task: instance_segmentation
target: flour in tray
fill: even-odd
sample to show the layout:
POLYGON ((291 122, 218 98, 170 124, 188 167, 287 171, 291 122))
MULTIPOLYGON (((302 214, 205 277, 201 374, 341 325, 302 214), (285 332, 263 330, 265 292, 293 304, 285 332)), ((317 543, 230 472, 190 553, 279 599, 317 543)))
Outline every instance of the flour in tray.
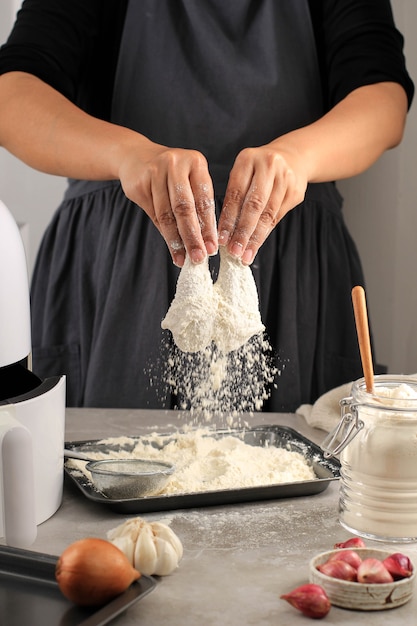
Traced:
MULTIPOLYGON (((247 444, 238 437, 231 435, 224 435, 219 438, 211 435, 209 430, 200 428, 170 435, 160 435, 156 433, 137 439, 123 437, 103 439, 98 443, 103 446, 111 446, 112 452, 108 456, 102 452, 95 453, 89 450, 89 456, 99 459, 108 457, 117 458, 145 458, 170 462, 175 465, 175 471, 166 487, 161 493, 168 495, 264 486, 316 479, 314 470, 304 456, 298 452, 272 446, 261 447, 247 444)), ((66 465, 84 472, 88 476, 84 463, 70 458, 66 465)))

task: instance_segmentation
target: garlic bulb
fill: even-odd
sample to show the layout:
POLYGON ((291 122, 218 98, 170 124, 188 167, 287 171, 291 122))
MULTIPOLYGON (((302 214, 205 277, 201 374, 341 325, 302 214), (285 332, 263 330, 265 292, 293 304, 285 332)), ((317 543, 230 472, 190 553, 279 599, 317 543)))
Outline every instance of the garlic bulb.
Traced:
POLYGON ((108 540, 118 547, 127 557, 133 566, 142 573, 148 575, 157 575, 161 576, 170 574, 176 569, 183 555, 183 546, 176 534, 165 524, 158 522, 147 522, 138 516, 125 522, 107 533, 108 540))

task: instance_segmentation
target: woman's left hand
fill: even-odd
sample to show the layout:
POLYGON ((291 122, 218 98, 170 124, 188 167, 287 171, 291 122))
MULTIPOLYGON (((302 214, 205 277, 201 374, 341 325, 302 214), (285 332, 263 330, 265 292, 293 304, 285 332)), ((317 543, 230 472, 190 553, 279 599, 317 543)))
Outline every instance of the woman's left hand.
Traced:
POLYGON ((262 244, 273 229, 286 214, 303 201, 308 183, 318 183, 338 180, 356 175, 364 171, 378 159, 384 151, 397 145, 402 140, 407 112, 407 97, 403 87, 396 83, 384 82, 360 87, 351 92, 322 117, 311 124, 294 130, 264 146, 244 149, 238 154, 230 175, 224 203, 218 226, 219 244, 227 247, 231 254, 242 259, 243 264, 250 264, 262 244))
POLYGON ((246 148, 239 153, 232 168, 218 225, 219 244, 227 247, 232 255, 241 259, 245 265, 251 264, 260 247, 277 224, 288 212, 303 201, 307 186, 307 176, 301 164, 301 159, 295 150, 280 147, 274 143, 254 148, 246 148))

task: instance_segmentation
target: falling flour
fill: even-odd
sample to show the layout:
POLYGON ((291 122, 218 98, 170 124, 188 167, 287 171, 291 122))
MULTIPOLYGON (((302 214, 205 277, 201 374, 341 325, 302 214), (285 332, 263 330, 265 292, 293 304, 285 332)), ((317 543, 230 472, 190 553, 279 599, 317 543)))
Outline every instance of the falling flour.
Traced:
MULTIPOLYGON (((249 445, 236 436, 226 435, 220 438, 211 436, 208 429, 195 429, 173 435, 161 435, 154 433, 149 436, 136 439, 125 437, 110 438, 97 442, 103 446, 111 446, 111 458, 143 458, 163 461, 175 464, 175 472, 161 494, 177 494, 263 486, 316 479, 313 468, 301 453, 271 445, 265 447, 249 445)), ((82 461, 72 459, 67 461, 67 466, 78 469, 89 476, 82 461)), ((95 453, 89 449, 88 455, 92 458, 102 459, 110 456, 100 452, 95 453)))
POLYGON ((233 416, 262 409, 263 402, 270 396, 270 386, 278 373, 273 361, 272 349, 264 333, 265 328, 261 320, 257 290, 251 269, 229 255, 225 248, 220 248, 220 268, 217 281, 213 284, 207 260, 200 264, 193 264, 187 257, 179 277, 175 296, 161 326, 171 331, 175 346, 170 346, 164 365, 164 379, 171 391, 178 399, 178 408, 191 410, 195 414, 204 415, 206 422, 215 414, 226 414, 233 416))

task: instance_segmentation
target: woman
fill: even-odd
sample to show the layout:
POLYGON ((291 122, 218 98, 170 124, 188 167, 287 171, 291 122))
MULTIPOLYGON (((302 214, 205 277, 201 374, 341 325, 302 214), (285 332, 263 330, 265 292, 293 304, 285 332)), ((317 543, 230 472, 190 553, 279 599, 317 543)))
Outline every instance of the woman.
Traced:
POLYGON ((171 407, 176 398, 160 397, 149 382, 149 371, 160 359, 161 323, 172 299, 178 274, 187 253, 195 264, 216 253, 220 244, 252 268, 258 288, 261 312, 282 376, 263 409, 291 411, 303 402, 311 402, 327 390, 362 375, 350 299, 351 286, 364 283, 359 259, 341 215, 342 201, 333 181, 363 172, 386 150, 400 143, 414 88, 405 68, 402 37, 394 27, 389 0, 307 0, 275 2, 271 0, 132 0, 128 1, 26 0, 10 37, 0 53, 0 144, 32 167, 71 179, 64 199, 46 233, 38 257, 32 284, 33 360, 37 375, 67 374, 69 406, 171 407))

